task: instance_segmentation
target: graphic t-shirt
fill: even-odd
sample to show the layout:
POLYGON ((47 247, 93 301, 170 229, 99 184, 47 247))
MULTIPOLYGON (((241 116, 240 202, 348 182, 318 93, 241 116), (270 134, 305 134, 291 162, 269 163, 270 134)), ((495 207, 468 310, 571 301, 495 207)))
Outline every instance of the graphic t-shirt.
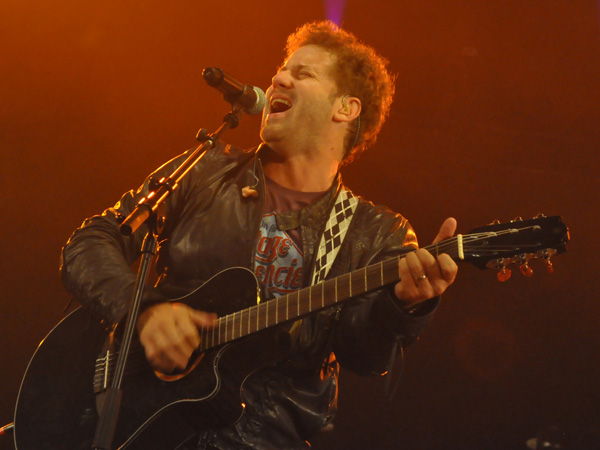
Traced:
POLYGON ((303 274, 303 256, 302 243, 299 222, 295 228, 283 229, 278 224, 278 215, 298 210, 311 204, 326 192, 302 192, 288 189, 267 178, 266 179, 266 195, 264 212, 259 232, 258 242, 255 257, 255 274, 265 289, 275 296, 285 295, 298 289, 302 286, 303 274))

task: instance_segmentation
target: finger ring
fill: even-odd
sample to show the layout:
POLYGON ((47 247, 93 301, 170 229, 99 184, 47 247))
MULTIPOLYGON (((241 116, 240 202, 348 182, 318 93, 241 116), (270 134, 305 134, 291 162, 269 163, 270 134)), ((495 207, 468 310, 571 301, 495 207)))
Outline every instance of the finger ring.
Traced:
POLYGON ((427 278, 427 276, 428 275, 425 274, 421 275, 414 277, 415 281, 421 281, 427 278))

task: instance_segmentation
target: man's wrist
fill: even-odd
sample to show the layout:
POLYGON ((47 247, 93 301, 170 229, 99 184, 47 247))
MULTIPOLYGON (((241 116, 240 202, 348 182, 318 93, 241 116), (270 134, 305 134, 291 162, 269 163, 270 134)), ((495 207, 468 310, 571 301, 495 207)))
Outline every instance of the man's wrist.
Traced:
POLYGON ((416 314, 422 305, 422 303, 416 303, 412 304, 404 305, 399 304, 399 306, 402 312, 407 315, 412 315, 416 314))

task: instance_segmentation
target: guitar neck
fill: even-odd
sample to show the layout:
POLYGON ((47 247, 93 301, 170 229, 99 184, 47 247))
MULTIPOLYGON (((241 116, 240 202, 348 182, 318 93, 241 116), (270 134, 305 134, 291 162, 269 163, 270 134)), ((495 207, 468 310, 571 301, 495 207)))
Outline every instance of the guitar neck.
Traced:
MULTIPOLYGON (((204 351, 270 327, 302 317, 342 302, 352 297, 376 290, 399 281, 398 266, 398 261, 406 256, 404 254, 351 272, 316 284, 233 313, 219 318, 215 327, 201 329, 202 343, 198 350, 204 351)), ((461 235, 426 247, 432 254, 447 253, 456 260, 462 251, 461 235)))

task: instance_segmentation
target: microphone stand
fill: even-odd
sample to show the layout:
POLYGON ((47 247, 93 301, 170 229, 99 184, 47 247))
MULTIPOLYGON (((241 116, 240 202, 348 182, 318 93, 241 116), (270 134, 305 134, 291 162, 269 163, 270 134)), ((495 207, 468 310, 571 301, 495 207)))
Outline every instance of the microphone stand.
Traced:
POLYGON ((96 450, 110 450, 116 428, 122 395, 121 385, 128 354, 136 324, 144 288, 149 270, 151 260, 156 251, 157 243, 157 237, 164 223, 164 218, 156 216, 160 206, 178 187, 180 182, 199 161, 203 158, 207 151, 213 148, 226 130, 237 128, 242 111, 233 104, 232 111, 225 116, 221 125, 215 132, 209 134, 203 128, 198 132, 197 138, 201 143, 171 175, 155 182, 149 194, 141 200, 133 211, 120 225, 120 230, 123 235, 130 236, 145 222, 148 226, 148 230, 143 241, 141 250, 142 254, 134 288, 132 299, 130 303, 121 345, 111 385, 107 388, 92 444, 92 448, 96 450))

